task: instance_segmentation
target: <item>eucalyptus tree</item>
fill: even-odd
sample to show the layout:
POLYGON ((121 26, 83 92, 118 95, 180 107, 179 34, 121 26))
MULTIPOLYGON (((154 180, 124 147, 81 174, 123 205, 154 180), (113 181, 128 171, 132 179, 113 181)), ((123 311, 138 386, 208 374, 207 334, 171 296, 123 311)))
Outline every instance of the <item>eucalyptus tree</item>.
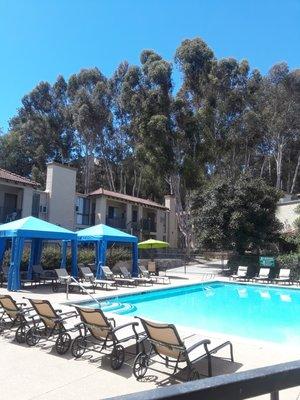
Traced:
POLYGON ((92 171, 94 166, 94 160, 97 156, 102 154, 102 149, 106 146, 108 129, 111 123, 110 97, 107 78, 96 68, 91 69, 83 69, 77 74, 72 75, 68 82, 68 93, 71 103, 70 111, 72 116, 72 121, 73 125, 76 130, 76 135, 78 146, 78 157, 83 156, 84 160, 84 192, 87 193, 91 190, 92 171))
MULTIPOLYGON (((264 79, 259 98, 260 113, 263 130, 263 139, 264 146, 268 153, 271 159, 275 160, 275 178, 274 183, 277 189, 282 188, 290 192, 291 187, 288 183, 288 179, 284 179, 283 173, 287 166, 287 161, 291 159, 291 151, 299 146, 300 125, 299 110, 299 104, 295 96, 289 91, 287 86, 289 70, 286 63, 281 63, 273 66, 266 77, 264 79)), ((295 184, 292 186, 294 190, 295 184)))
POLYGON ((23 97, 22 101, 22 105, 15 117, 11 119, 10 124, 11 140, 17 141, 18 147, 22 153, 17 155, 25 160, 27 167, 23 173, 30 175, 29 168, 34 178, 43 184, 46 163, 50 161, 69 162, 72 158, 72 152, 74 148, 74 141, 73 130, 70 119, 68 115, 68 105, 67 86, 63 77, 58 77, 57 81, 52 86, 47 82, 41 82, 28 94, 23 97))

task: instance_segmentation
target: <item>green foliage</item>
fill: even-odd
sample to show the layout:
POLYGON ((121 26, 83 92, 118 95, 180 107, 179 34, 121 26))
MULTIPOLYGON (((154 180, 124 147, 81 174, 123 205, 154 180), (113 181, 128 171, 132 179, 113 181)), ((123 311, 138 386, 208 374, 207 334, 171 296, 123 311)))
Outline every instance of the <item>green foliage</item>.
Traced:
POLYGON ((287 254, 281 255, 277 257, 277 264, 279 268, 287 268, 291 269, 291 273, 293 278, 296 279, 300 279, 300 253, 291 253, 287 254))
MULTIPOLYGON (((153 50, 142 50, 139 66, 131 65, 126 61, 122 62, 110 78, 104 76, 98 68, 83 69, 66 80, 60 75, 53 84, 41 82, 28 94, 23 97, 21 106, 16 115, 11 119, 9 133, 0 137, 0 167, 35 179, 44 186, 46 162, 55 161, 70 164, 78 168, 78 190, 87 192, 100 186, 119 192, 161 201, 165 192, 170 192, 176 196, 179 227, 186 241, 191 235, 189 201, 191 191, 196 190, 216 179, 233 181, 246 174, 252 179, 261 178, 268 184, 289 193, 300 192, 300 69, 290 72, 287 63, 275 64, 266 76, 262 76, 257 69, 252 70, 247 60, 239 61, 231 57, 218 59, 208 45, 200 38, 184 40, 177 48, 174 59, 181 72, 182 84, 178 91, 173 90, 173 62, 165 60, 153 50)), ((230 228, 236 231, 238 226, 243 226, 242 238, 253 229, 243 221, 244 215, 236 211, 230 218, 230 228)), ((221 246, 236 247, 223 233, 216 229, 211 240, 214 244, 219 240, 221 246)), ((227 196, 226 189, 220 186, 219 197, 227 196)), ((211 215, 212 223, 221 224, 217 216, 211 215)))
MULTIPOLYGON (((44 269, 51 269, 60 268, 61 258, 61 249, 59 245, 49 245, 44 247, 42 252, 41 263, 44 269)), ((131 253, 127 247, 123 246, 117 246, 108 249, 107 253, 106 262, 108 266, 113 267, 118 261, 131 259, 131 253)), ((78 252, 78 263, 85 263, 87 264, 95 262, 95 252, 93 248, 80 248, 78 252)), ((21 263, 21 270, 26 270, 29 262, 30 252, 29 248, 27 247, 23 250, 23 255, 21 263)), ((3 266, 8 266, 10 262, 10 250, 6 250, 3 262, 3 266)), ((71 267, 71 254, 69 250, 67 253, 67 267, 71 267)))
POLYGON ((251 179, 245 175, 236 180, 226 179, 213 181, 203 190, 196 192, 193 197, 192 212, 194 228, 196 233, 197 245, 206 249, 215 250, 224 250, 235 249, 239 254, 243 254, 247 250, 258 251, 269 244, 275 241, 278 237, 278 232, 281 226, 275 217, 276 205, 281 193, 269 186, 261 179, 251 179))
POLYGON ((259 268, 259 256, 254 254, 247 254, 241 255, 235 254, 230 257, 227 263, 227 267, 230 268, 232 274, 236 272, 239 266, 247 266, 248 268, 248 274, 251 278, 251 276, 255 276, 256 272, 258 272, 259 268))

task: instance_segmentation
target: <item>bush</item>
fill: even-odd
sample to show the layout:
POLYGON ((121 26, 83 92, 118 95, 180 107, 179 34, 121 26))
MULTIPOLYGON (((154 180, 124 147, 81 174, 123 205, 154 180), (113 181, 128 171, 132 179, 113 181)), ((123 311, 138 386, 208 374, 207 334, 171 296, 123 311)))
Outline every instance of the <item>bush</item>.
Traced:
POLYGON ((286 254, 278 256, 276 260, 279 268, 290 268, 291 270, 291 274, 294 279, 299 279, 300 277, 300 254, 296 253, 289 253, 291 254, 286 254))
MULTIPOLYGON (((52 269, 59 268, 61 263, 61 246, 58 244, 51 244, 47 245, 44 245, 41 260, 41 264, 44 269, 52 269)), ((125 261, 131 259, 131 249, 127 248, 124 246, 113 246, 107 250, 106 264, 112 268, 118 261, 125 261)), ((82 248, 82 247, 78 249, 78 263, 83 263, 87 264, 95 262, 95 254, 94 247, 90 246, 91 247, 82 248)), ((27 245, 24 249, 21 264, 21 270, 27 270, 30 254, 30 250, 27 245)), ((3 266, 8 266, 10 263, 10 249, 5 252, 3 262, 3 266)), ((72 251, 68 250, 66 259, 67 267, 71 267, 71 252, 72 251)))

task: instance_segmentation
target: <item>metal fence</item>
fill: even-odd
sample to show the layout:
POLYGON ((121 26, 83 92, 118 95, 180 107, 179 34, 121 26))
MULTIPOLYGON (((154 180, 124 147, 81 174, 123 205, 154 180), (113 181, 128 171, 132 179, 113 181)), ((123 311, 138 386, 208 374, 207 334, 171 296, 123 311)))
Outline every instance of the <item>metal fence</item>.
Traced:
MULTIPOLYGON (((269 394, 271 400, 279 400, 279 392, 285 389, 300 386, 300 361, 295 361, 267 367, 260 368, 238 373, 213 377, 204 379, 146 391, 110 398, 110 400, 193 400, 240 400, 253 398, 257 396, 269 394)), ((296 400, 296 397, 289 400, 296 400)))

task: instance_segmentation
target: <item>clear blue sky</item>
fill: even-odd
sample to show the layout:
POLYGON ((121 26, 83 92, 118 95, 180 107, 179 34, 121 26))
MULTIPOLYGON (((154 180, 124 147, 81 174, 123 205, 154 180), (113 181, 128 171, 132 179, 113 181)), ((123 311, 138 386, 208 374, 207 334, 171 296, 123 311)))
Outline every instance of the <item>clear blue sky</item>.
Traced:
MULTIPOLYGON (((21 102, 21 98, 40 81, 45 80, 53 82, 60 73, 67 78, 82 68, 97 66, 105 74, 109 76, 120 62, 125 59, 132 63, 138 63, 140 52, 146 48, 154 49, 167 59, 171 60, 177 47, 183 39, 199 36, 205 40, 219 58, 231 56, 239 59, 248 58, 252 67, 259 68, 264 74, 274 63, 285 60, 292 69, 300 67, 300 0, 79 0, 0 0, 0 127, 6 130, 8 121, 15 113, 21 102)), ((178 84, 179 77, 176 73, 175 80, 178 84)))

